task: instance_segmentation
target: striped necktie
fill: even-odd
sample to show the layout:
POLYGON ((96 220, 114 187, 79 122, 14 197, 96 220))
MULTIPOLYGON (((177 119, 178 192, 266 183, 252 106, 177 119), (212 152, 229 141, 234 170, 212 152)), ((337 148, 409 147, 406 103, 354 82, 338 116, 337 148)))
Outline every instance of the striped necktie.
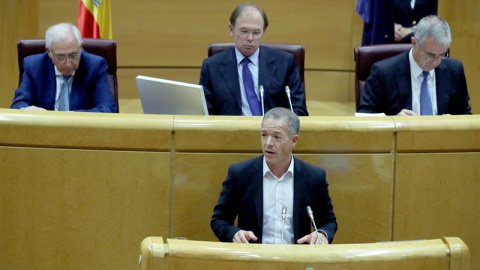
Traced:
POLYGON ((421 85, 420 100, 420 109, 421 115, 433 115, 432 105, 429 91, 428 86, 428 78, 429 72, 425 71, 423 71, 423 77, 424 77, 421 85))
POLYGON ((261 116, 262 114, 261 109, 261 105, 258 98, 257 97, 254 86, 252 74, 249 68, 248 69, 248 64, 252 61, 248 58, 244 58, 241 62, 243 66, 242 74, 243 78, 243 82, 248 102, 253 116, 261 116))
POLYGON ((58 106, 58 110, 61 111, 69 111, 70 107, 69 94, 69 85, 68 83, 70 76, 64 76, 63 74, 63 81, 61 85, 61 88, 59 96, 58 106))

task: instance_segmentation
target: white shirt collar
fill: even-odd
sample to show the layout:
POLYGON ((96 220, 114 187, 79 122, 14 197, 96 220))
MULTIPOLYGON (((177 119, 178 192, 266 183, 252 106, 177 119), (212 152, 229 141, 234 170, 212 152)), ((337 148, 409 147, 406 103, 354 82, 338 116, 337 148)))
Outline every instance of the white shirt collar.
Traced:
MULTIPOLYGON (((277 178, 270 169, 266 161, 265 156, 263 158, 263 174, 261 174, 265 177, 266 174, 269 174, 275 178, 277 178)), ((294 165, 294 158, 292 153, 290 164, 287 170, 282 177, 278 178, 279 179, 281 178, 288 173, 290 173, 293 177, 294 165)))
MULTIPOLYGON (((253 64, 258 67, 259 57, 260 46, 253 54, 248 57, 253 64)), ((237 62, 237 66, 239 66, 241 61, 246 57, 235 47, 235 51, 237 62)))
MULTIPOLYGON (((58 76, 63 76, 63 75, 58 69, 56 65, 54 65, 55 73, 55 74, 58 78, 58 76)), ((74 71, 71 76, 74 76, 76 71, 74 71)))
MULTIPOLYGON (((409 58, 411 74, 412 74, 414 78, 422 77, 423 79, 423 71, 422 69, 413 58, 413 48, 412 48, 409 53, 409 58)), ((429 70, 431 71, 428 71, 430 76, 432 77, 434 74, 434 70, 429 70)))

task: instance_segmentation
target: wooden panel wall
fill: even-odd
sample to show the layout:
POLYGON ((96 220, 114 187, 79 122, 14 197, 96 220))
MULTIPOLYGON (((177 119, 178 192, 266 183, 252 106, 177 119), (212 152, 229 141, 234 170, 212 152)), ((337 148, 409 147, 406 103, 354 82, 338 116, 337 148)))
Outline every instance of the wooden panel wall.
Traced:
MULTIPOLYGON (((212 0, 200 1, 144 0, 140 1, 114 0, 112 4, 113 36, 118 42, 119 90, 120 98, 138 98, 134 77, 139 74, 156 76, 198 84, 200 64, 206 56, 206 45, 213 42, 231 42, 227 26, 229 15, 238 2, 212 0)), ((355 10, 356 0, 319 1, 315 0, 290 1, 284 0, 276 1, 260 0, 256 2, 265 9, 269 17, 270 25, 264 38, 265 42, 300 43, 306 45, 306 79, 307 99, 310 103, 318 101, 354 102, 353 72, 354 71, 353 48, 361 44, 362 22, 355 10)), ((4 108, 9 106, 13 97, 13 91, 17 87, 16 40, 23 38, 41 38, 49 25, 63 21, 76 22, 78 1, 47 0, 25 1, 6 0, 1 2, 0 18, 3 36, 0 54, 3 58, 0 65, 5 72, 1 72, 0 107, 4 108)), ((480 70, 477 46, 480 34, 480 2, 473 0, 451 1, 439 0, 439 13, 451 23, 453 35, 452 55, 464 62, 472 101, 473 112, 480 113, 480 83, 475 80, 476 75, 480 70)), ((320 111, 321 115, 331 115, 332 113, 320 111)))
POLYGON ((18 68, 16 42, 19 39, 31 37, 37 37, 38 29, 38 5, 37 0, 4 0, 0 2, 0 34, 1 32, 0 44, 0 108, 8 108, 12 102, 13 98, 13 93, 18 85, 18 68))

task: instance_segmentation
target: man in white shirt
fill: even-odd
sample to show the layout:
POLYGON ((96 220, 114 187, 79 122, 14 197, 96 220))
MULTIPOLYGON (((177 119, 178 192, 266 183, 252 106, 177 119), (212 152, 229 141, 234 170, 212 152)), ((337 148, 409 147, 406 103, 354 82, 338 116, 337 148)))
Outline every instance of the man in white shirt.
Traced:
POLYGON ((231 165, 226 178, 211 220, 211 227, 217 237, 223 242, 279 244, 310 243, 328 244, 332 242, 337 228, 337 224, 328 190, 325 170, 302 161, 293 156, 292 151, 298 141, 300 122, 296 114, 287 109, 278 107, 266 113, 262 122, 261 139, 263 155, 237 164, 231 165), (307 207, 311 207, 318 231, 313 230, 307 207), (238 226, 233 225, 238 215, 238 226))

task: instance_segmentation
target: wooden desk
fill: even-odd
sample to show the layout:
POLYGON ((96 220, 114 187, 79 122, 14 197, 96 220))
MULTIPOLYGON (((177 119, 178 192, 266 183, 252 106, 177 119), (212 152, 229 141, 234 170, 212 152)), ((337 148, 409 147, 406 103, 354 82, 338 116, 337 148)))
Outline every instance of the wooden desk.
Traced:
POLYGON ((317 269, 330 270, 339 269, 363 270, 371 269, 408 270, 470 269, 469 261, 470 255, 468 248, 461 239, 448 237, 443 239, 359 244, 337 244, 320 246, 300 245, 252 245, 169 239, 164 243, 162 237, 148 237, 142 241, 140 261, 142 270, 178 269, 224 269, 237 270, 260 269, 265 270, 272 269, 317 269))

